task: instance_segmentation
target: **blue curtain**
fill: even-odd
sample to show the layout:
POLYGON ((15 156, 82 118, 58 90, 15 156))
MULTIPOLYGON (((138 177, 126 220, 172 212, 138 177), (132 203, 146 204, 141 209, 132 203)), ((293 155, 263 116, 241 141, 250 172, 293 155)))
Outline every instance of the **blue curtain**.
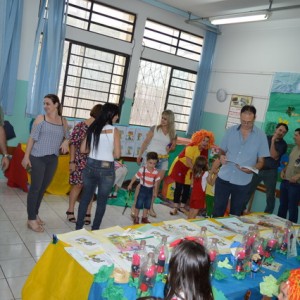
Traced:
POLYGON ((195 91, 193 96, 193 100, 189 122, 188 127, 187 134, 192 135, 193 133, 201 128, 201 124, 203 112, 204 107, 207 95, 211 70, 217 37, 217 33, 209 31, 206 31, 203 50, 202 53, 202 57, 199 66, 198 74, 195 87, 195 91))
POLYGON ((18 69, 19 55, 21 31, 23 8, 23 0, 1 0, 0 3, 0 102, 2 105, 4 112, 9 115, 12 115, 14 106, 15 95, 17 79, 18 69))
POLYGON ((45 18, 46 13, 45 9, 47 0, 40 0, 39 20, 35 38, 34 51, 32 58, 29 77, 27 101, 26 114, 31 117, 34 117, 39 114, 43 113, 43 99, 45 95, 50 93, 57 94, 58 90, 63 54, 63 50, 66 27, 66 8, 64 0, 48 0, 47 18, 45 18))

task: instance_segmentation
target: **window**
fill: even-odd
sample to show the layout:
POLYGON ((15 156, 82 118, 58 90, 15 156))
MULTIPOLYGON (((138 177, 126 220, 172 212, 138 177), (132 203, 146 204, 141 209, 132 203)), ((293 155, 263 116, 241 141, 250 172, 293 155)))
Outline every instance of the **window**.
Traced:
POLYGON ((131 111, 130 124, 134 125, 151 126, 160 122, 161 114, 163 110, 168 109, 172 110, 175 115, 176 130, 186 131, 187 129, 188 121, 191 109, 192 99, 196 78, 196 73, 157 63, 141 59, 138 78, 135 92, 134 103, 131 111))
POLYGON ((67 25, 73 26, 82 29, 104 35, 129 42, 132 42, 135 24, 136 15, 134 14, 96 2, 87 0, 69 0, 68 14, 67 21, 67 25))
POLYGON ((106 50, 95 48, 88 45, 79 44, 75 42, 66 41, 64 49, 63 66, 60 84, 60 90, 63 107, 63 115, 67 117, 82 118, 89 118, 90 108, 99 103, 103 104, 107 102, 118 104, 123 97, 124 93, 125 80, 127 75, 128 63, 128 58, 126 55, 109 52, 106 50))
POLYGON ((147 20, 145 29, 144 34, 143 42, 145 46, 151 48, 179 56, 194 60, 199 61, 202 50, 203 41, 203 37, 194 35, 172 27, 165 25, 161 24, 151 20, 147 20))

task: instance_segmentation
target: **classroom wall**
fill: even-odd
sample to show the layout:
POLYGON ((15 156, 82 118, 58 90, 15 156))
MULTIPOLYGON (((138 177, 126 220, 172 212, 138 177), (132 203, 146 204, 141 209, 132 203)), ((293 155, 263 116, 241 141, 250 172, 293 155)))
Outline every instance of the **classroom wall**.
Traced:
MULTIPOLYGON (((300 17, 294 19, 251 23, 246 24, 221 26, 222 35, 218 36, 209 90, 207 97, 203 122, 203 127, 212 130, 216 135, 216 144, 220 143, 225 130, 225 126, 227 119, 227 115, 230 103, 231 95, 236 94, 253 96, 253 104, 257 109, 257 114, 256 125, 260 128, 264 129, 264 119, 268 107, 270 91, 274 73, 277 72, 287 72, 300 73, 300 61, 299 57, 300 41, 299 35, 300 29, 300 17), (225 89, 228 94, 226 101, 222 103, 218 102, 216 98, 216 91, 220 88, 225 89)), ((260 192, 256 192, 252 208, 253 211, 264 211, 266 203, 265 194, 260 192)), ((279 202, 276 198, 276 206, 274 212, 277 214, 279 202)))
MULTIPOLYGON (((221 27, 222 34, 218 36, 214 58, 213 68, 201 127, 213 131, 216 136, 216 143, 219 144, 224 133, 231 94, 251 95, 258 112, 256 126, 263 128, 264 117, 267 110, 271 83, 275 72, 300 72, 300 61, 298 53, 300 48, 299 34, 300 30, 300 17, 294 19, 230 25, 221 27), (220 104, 216 99, 216 91, 220 88, 226 89, 228 95, 226 101, 220 104)), ((89 43, 93 40, 100 48, 103 44, 106 48, 116 49, 121 46, 122 51, 132 55, 129 75, 121 118, 121 124, 128 124, 129 117, 136 80, 138 72, 139 60, 142 50, 140 42, 143 34, 144 23, 147 17, 181 28, 196 34, 204 35, 203 30, 197 26, 186 24, 183 17, 171 13, 136 0, 119 1, 115 0, 103 0, 102 2, 138 13, 135 40, 134 45, 128 44, 92 33, 87 33, 75 28, 67 28, 67 38, 79 38, 89 43)), ((33 47, 38 14, 39 0, 29 0, 24 2, 24 6, 19 70, 14 112, 13 116, 5 117, 15 125, 17 137, 7 143, 13 146, 20 142, 26 142, 29 132, 29 125, 30 119, 26 118, 25 112, 28 76, 33 47)), ((146 49, 143 53, 144 59, 154 57, 160 61, 164 62, 164 55, 152 49, 146 49)), ((174 56, 174 64, 178 66, 187 67, 197 70, 197 64, 193 64, 189 61, 174 56)), ((259 206, 254 202, 255 209, 260 210, 259 206)))

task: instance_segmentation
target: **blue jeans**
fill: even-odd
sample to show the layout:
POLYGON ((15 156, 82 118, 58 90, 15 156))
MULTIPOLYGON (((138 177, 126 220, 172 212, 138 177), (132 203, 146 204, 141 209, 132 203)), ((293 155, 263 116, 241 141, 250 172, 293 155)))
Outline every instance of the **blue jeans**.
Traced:
POLYGON ((58 156, 54 155, 48 155, 40 157, 37 157, 30 155, 30 159, 32 167, 31 176, 31 183, 28 194, 27 199, 27 206, 28 220, 36 220, 36 217, 39 213, 39 209, 45 192, 52 180, 58 165, 58 156))
POLYGON ((92 230, 99 230, 106 208, 107 200, 113 186, 115 178, 114 162, 109 162, 92 159, 88 158, 86 166, 83 172, 83 189, 78 211, 78 216, 76 224, 76 230, 83 228, 85 215, 86 215, 87 208, 94 194, 96 187, 98 187, 97 202, 97 206, 92 226, 92 230))
POLYGON ((248 192, 247 202, 245 203, 244 210, 246 207, 248 202, 251 197, 251 196, 255 191, 258 185, 261 181, 263 181, 266 188, 266 207, 264 211, 265 213, 269 213, 272 214, 275 206, 275 199, 276 185, 278 174, 278 170, 276 169, 271 169, 269 170, 260 170, 258 174, 253 174, 249 194, 248 192))
POLYGON ((213 217, 223 217, 225 213, 228 204, 229 198, 231 202, 230 207, 230 214, 238 216, 242 214, 245 203, 249 192, 251 182, 246 185, 239 185, 233 184, 218 177, 215 183, 215 200, 214 204, 213 217))
POLYGON ((141 185, 140 184, 140 189, 137 197, 136 208, 137 209, 147 209, 149 210, 151 206, 151 204, 153 193, 153 187, 148 187, 141 185))
POLYGON ((297 223, 298 219, 298 204, 300 200, 300 184, 294 183, 292 183, 287 180, 283 180, 280 186, 280 205, 278 211, 278 216, 284 218, 288 217, 287 216, 287 212, 289 212, 289 220, 292 222, 297 223))

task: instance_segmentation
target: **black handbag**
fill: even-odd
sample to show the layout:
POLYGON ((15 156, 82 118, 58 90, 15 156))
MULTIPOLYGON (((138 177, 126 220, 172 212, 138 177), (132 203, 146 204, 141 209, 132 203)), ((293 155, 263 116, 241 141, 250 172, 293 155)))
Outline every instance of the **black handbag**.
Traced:
POLYGON ((5 120, 4 123, 4 129, 6 136, 6 140, 9 140, 15 138, 16 136, 14 129, 14 128, 10 122, 5 120))

